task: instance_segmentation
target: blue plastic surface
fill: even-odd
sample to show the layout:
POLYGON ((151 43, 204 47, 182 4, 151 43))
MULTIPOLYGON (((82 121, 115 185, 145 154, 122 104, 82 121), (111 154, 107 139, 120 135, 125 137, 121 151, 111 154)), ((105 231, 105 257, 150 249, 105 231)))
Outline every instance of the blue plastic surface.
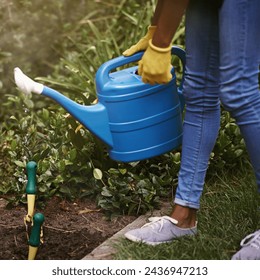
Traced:
MULTIPOLYGON (((96 74, 96 84, 98 100, 98 104, 90 106, 86 106, 80 105, 71 100, 60 93, 48 87, 44 87, 42 94, 53 99, 65 108, 74 117, 95 135, 107 144, 110 157, 115 160, 125 162, 132 162, 150 158, 165 153, 174 149, 181 145, 182 137, 182 113, 184 105, 184 100, 182 94, 182 89, 184 78, 183 76, 179 87, 177 87, 175 74, 173 69, 172 73, 173 75, 172 79, 167 85, 153 85, 145 84, 141 81, 141 77, 137 74, 137 66, 134 66, 113 72, 111 72, 119 67, 124 66, 141 59, 143 52, 141 52, 129 57, 120 56, 105 63, 99 68, 96 74)), ((185 62, 185 53, 181 48, 173 47, 172 54, 176 55, 181 59, 184 70, 185 62)))
MULTIPOLYGON (((107 110, 109 118, 109 125, 113 141, 113 146, 109 151, 110 157, 115 160, 119 161, 128 162, 141 160, 153 157, 167 152, 176 148, 181 145, 182 137, 182 113, 184 105, 184 100, 182 95, 183 77, 180 85, 177 89, 174 71, 172 71, 173 77, 170 83, 163 85, 151 85, 142 83, 140 76, 136 74, 137 70, 137 66, 135 66, 114 72, 111 71, 122 66, 141 59, 143 53, 141 52, 129 57, 122 56, 107 62, 98 69, 96 76, 96 86, 99 103, 103 104, 107 110)), ((181 49, 177 47, 172 47, 172 53, 177 55, 185 66, 185 52, 181 49)))

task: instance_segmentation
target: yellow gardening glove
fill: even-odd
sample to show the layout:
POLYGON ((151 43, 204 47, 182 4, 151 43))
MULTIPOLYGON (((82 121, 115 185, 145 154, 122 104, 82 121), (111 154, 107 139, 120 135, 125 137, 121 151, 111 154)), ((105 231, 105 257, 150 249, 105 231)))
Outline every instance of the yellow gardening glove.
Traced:
POLYGON ((130 56, 140 51, 145 50, 147 49, 149 40, 152 39, 153 36, 156 29, 156 26, 149 26, 148 29, 147 34, 142 38, 134 45, 132 46, 128 49, 123 52, 123 55, 126 56, 130 56))
POLYGON ((163 84, 167 83, 172 79, 171 68, 172 68, 171 63, 171 46, 165 48, 161 48, 157 47, 152 44, 152 40, 150 40, 149 45, 142 58, 139 62, 138 74, 142 77, 142 82, 147 83, 154 85, 155 84, 163 84))

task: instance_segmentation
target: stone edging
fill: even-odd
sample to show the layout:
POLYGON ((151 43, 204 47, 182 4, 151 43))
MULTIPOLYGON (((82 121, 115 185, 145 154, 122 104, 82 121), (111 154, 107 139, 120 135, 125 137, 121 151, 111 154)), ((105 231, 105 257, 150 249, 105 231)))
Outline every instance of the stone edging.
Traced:
POLYGON ((115 234, 110 238, 105 241, 82 259, 83 260, 112 260, 115 252, 115 248, 114 248, 113 244, 118 241, 123 237, 126 232, 132 229, 137 228, 142 226, 146 223, 148 218, 152 216, 162 216, 169 212, 170 206, 171 208, 170 203, 165 203, 160 210, 153 211, 139 217, 131 223, 115 234))

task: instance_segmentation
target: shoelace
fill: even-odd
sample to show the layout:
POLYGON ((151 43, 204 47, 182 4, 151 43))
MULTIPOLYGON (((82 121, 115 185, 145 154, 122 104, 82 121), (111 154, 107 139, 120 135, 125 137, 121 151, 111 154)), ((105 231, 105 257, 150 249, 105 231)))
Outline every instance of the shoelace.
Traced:
POLYGON ((247 246, 251 246, 256 248, 259 249, 260 247, 260 230, 259 230, 255 232, 251 234, 250 234, 243 239, 240 244, 243 247, 247 246))
POLYGON ((173 223, 173 224, 177 224, 178 222, 175 220, 167 216, 162 216, 164 217, 153 217, 149 218, 149 220, 150 222, 145 224, 145 225, 142 226, 142 228, 144 227, 151 226, 153 228, 157 227, 157 226, 159 222, 159 227, 160 225, 158 232, 161 232, 162 229, 165 221, 167 220, 173 223))

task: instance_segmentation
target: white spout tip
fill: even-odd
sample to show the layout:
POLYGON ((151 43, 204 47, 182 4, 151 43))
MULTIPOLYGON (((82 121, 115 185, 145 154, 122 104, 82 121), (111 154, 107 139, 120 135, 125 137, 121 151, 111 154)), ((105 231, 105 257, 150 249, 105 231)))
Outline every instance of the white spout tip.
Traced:
POLYGON ((15 69, 14 67, 14 76, 15 82, 17 86, 20 90, 26 94, 29 94, 33 92, 36 93, 41 94, 43 90, 44 86, 41 84, 34 81, 27 76, 22 72, 20 68, 16 67, 15 69))

